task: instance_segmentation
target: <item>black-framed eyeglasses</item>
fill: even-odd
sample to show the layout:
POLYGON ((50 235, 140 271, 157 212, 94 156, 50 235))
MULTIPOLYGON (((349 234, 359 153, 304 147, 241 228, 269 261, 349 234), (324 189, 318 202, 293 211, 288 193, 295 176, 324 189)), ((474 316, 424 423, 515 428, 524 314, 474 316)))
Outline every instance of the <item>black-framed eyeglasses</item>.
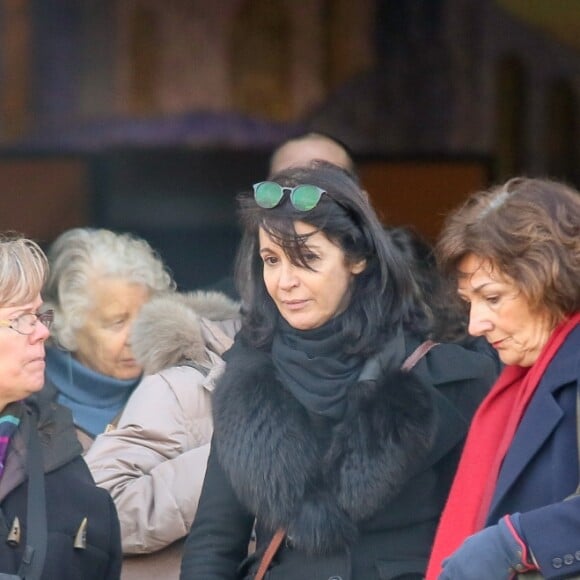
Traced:
POLYGON ((54 319, 54 312, 52 309, 39 313, 25 313, 13 319, 7 320, 0 320, 0 327, 6 327, 11 329, 22 335, 30 335, 34 333, 37 322, 40 322, 49 329, 51 326, 54 319))
POLYGON ((253 185, 254 195, 254 199, 259 206, 266 209, 270 209, 275 207, 280 204, 286 192, 288 192, 292 206, 297 210, 305 212, 314 209, 318 204, 323 194, 328 194, 325 190, 313 185, 303 184, 293 187, 284 187, 275 182, 269 181, 265 181, 253 185))

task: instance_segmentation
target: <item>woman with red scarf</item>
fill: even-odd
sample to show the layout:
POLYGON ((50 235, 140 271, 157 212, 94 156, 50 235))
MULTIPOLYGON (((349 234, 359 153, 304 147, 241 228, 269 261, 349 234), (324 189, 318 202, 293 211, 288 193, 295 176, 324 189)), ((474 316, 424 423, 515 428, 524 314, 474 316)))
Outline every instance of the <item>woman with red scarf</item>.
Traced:
POLYGON ((577 399, 580 386, 580 194, 567 186, 550 180, 516 178, 493 190, 475 194, 448 219, 437 248, 442 269, 455 279, 459 296, 469 308, 469 333, 486 338, 506 366, 474 417, 455 479, 436 535, 426 580, 500 580, 535 571, 547 578, 567 578, 580 575, 580 496, 570 498, 579 484, 577 429, 577 399))

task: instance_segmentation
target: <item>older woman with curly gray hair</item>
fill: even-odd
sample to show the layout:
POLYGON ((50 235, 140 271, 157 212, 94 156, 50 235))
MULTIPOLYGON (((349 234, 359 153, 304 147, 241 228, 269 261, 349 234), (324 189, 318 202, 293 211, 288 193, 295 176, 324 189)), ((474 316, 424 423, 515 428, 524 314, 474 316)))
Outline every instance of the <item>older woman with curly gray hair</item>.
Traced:
POLYGON ((51 268, 43 293, 48 305, 56 312, 52 340, 47 350, 47 387, 56 389, 59 402, 71 408, 77 429, 89 436, 88 440, 81 437, 85 446, 112 421, 121 410, 140 378, 143 370, 133 355, 129 342, 129 336, 132 325, 142 306, 155 296, 174 288, 175 284, 158 256, 145 240, 103 229, 75 228, 60 235, 49 249, 48 256, 51 268))

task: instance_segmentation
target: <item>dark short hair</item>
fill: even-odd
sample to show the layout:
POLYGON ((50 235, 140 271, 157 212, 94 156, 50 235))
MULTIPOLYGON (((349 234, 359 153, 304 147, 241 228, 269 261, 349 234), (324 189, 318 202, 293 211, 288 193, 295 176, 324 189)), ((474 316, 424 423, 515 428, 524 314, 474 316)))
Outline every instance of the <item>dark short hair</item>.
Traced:
POLYGON ((455 278, 459 262, 469 253, 487 259, 504 274, 511 278, 529 302, 532 309, 546 308, 557 322, 565 316, 580 309, 580 193, 567 185, 553 180, 517 177, 489 190, 475 193, 458 209, 447 218, 436 249, 439 264, 445 273, 455 278))
POLYGON ((353 179, 360 184, 360 179, 354 159, 354 154, 351 148, 342 140, 328 133, 320 131, 311 131, 304 133, 296 134, 279 143, 271 153, 269 161, 270 173, 276 157, 281 150, 287 145, 295 143, 299 144, 306 141, 320 141, 332 144, 341 149, 344 154, 347 165, 342 168, 347 170, 353 179))
POLYGON ((273 209, 263 209, 256 204, 252 192, 239 195, 239 213, 243 234, 236 261, 236 282, 243 304, 243 333, 249 342, 258 347, 267 345, 271 340, 278 314, 275 304, 267 293, 262 274, 263 265, 259 253, 259 229, 264 227, 283 248, 293 262, 303 267, 308 267, 303 255, 305 240, 295 233, 294 221, 302 221, 314 226, 342 249, 349 264, 366 259, 366 269, 355 277, 352 298, 344 317, 345 344, 351 353, 373 353, 381 344, 380 338, 391 335, 401 324, 414 325, 409 304, 412 284, 409 271, 393 242, 386 234, 366 194, 345 170, 325 162, 313 162, 310 166, 302 168, 290 168, 273 177, 274 181, 285 187, 306 184, 316 185, 327 192, 314 209, 304 212, 294 209, 287 196, 273 209))

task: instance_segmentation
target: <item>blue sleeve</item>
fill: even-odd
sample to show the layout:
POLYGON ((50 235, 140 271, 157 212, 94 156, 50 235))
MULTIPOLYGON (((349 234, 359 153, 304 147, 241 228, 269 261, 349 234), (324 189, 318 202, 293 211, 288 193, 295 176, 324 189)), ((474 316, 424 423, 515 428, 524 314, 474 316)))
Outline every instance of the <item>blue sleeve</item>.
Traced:
POLYGON ((542 572, 546 579, 560 578, 580 573, 580 496, 576 496, 571 499, 526 512, 522 513, 519 521, 522 534, 542 572))

